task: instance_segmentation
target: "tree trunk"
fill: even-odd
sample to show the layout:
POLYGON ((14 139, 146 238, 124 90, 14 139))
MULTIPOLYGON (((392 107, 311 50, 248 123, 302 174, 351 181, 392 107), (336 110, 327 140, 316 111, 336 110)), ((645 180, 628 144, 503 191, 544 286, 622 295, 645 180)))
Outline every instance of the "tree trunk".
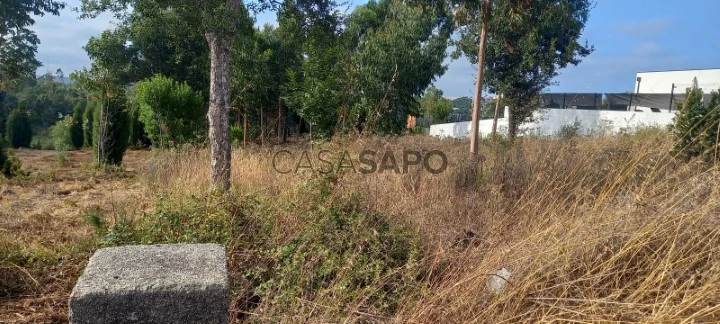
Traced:
POLYGON ((495 136, 497 131, 497 124, 499 116, 500 100, 500 98, 502 94, 498 94, 496 100, 495 110, 494 113, 492 129, 492 135, 495 136))
POLYGON ((480 38, 478 57, 478 69, 472 117, 470 141, 470 152, 473 154, 477 154, 478 146, 478 134, 480 111, 480 106, 482 95, 483 81, 486 41, 487 43, 487 34, 488 16, 492 0, 485 0, 482 6, 482 10, 480 38))
POLYGON ((230 190, 231 158, 231 149, 229 131, 229 91, 230 87, 229 68, 229 39, 213 32, 208 32, 205 34, 210 50, 211 63, 210 80, 209 109, 207 115, 209 123, 209 137, 211 152, 211 167, 212 189, 224 192, 230 190))

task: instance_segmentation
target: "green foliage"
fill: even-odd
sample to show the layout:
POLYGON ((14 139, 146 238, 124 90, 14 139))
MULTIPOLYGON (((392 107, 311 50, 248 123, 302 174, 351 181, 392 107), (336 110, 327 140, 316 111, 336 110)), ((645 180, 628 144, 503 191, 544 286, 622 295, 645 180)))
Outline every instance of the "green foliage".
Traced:
POLYGON ((6 142, 0 137, 0 166, 2 174, 7 178, 12 178, 24 174, 21 168, 21 164, 19 160, 13 153, 8 150, 6 142))
POLYGON ((94 110, 93 123, 93 146, 98 163, 102 165, 106 164, 119 165, 127 148, 127 142, 129 137, 128 114, 125 108, 126 99, 123 92, 118 92, 114 97, 106 98, 100 102, 100 106, 94 110))
POLYGON ((397 133, 404 130, 407 115, 418 115, 419 105, 416 100, 435 78, 445 72, 447 67, 443 63, 446 56, 447 42, 452 31, 451 14, 442 2, 409 2, 393 0, 383 0, 376 2, 372 1, 350 14, 346 35, 351 51, 352 59, 342 72, 355 79, 347 87, 361 95, 349 106, 353 107, 350 120, 355 124, 362 123, 364 131, 380 133, 397 133))
POLYGON ((262 300, 270 308, 265 311, 266 315, 291 315, 299 312, 300 300, 314 301, 342 309, 359 305, 372 309, 375 314, 390 315, 397 310, 399 300, 417 292, 422 286, 419 280, 421 256, 416 234, 408 229, 390 224, 382 215, 368 212, 357 196, 345 197, 334 190, 336 179, 332 177, 312 176, 299 184, 298 190, 309 208, 298 208, 292 203, 279 203, 272 199, 262 199, 252 195, 242 196, 235 193, 220 197, 158 197, 154 213, 141 217, 132 217, 120 210, 111 215, 102 215, 100 208, 92 208, 85 212, 85 221, 94 227, 102 245, 182 243, 217 243, 225 245, 229 250, 231 273, 249 283, 251 288, 239 293, 262 300), (287 224, 289 213, 296 224, 290 237, 283 224, 287 224))
POLYGON ((39 132, 33 136, 30 146, 30 148, 40 150, 54 150, 54 141, 50 134, 50 129, 39 130, 39 132))
POLYGON ((140 120, 140 108, 136 100, 132 100, 132 101, 128 103, 131 107, 129 113, 129 134, 128 145, 131 146, 141 147, 145 147, 151 144, 150 141, 145 132, 145 128, 144 124, 140 120))
POLYGON ((47 13, 58 16, 60 11, 66 5, 62 2, 47 0, 14 0, 0 2, 0 90, 4 89, 7 85, 24 76, 33 76, 36 70, 41 64, 35 57, 39 40, 36 34, 30 28, 35 22, 36 16, 42 16, 47 13))
POLYGON ((576 137, 581 134, 581 125, 580 123, 577 119, 574 123, 570 124, 563 125, 560 130, 559 130, 557 135, 559 138, 567 140, 576 137))
POLYGON ((100 103, 96 101, 91 101, 86 104, 82 117, 83 143, 83 147, 93 147, 93 129, 95 112, 94 111, 100 103))
POLYGON ((33 136, 30 121, 26 111, 16 108, 10 112, 6 122, 6 139, 10 146, 14 148, 25 147, 29 147, 33 136))
POLYGON ((53 141, 53 146, 54 150, 59 151, 66 151, 71 150, 75 148, 73 141, 72 135, 72 129, 74 124, 74 120, 71 116, 67 116, 60 120, 54 125, 50 129, 50 135, 53 141))
POLYGON ((74 149, 78 149, 82 147, 84 142, 83 121, 83 114, 86 107, 86 101, 79 101, 75 106, 73 110, 71 129, 70 128, 72 146, 74 149))
MULTIPOLYGON (((503 93, 510 108, 509 130, 512 137, 516 135, 518 125, 527 120, 538 107, 537 100, 540 91, 550 85, 560 69, 580 63, 582 58, 592 53, 594 47, 578 42, 586 23, 592 4, 590 0, 537 0, 533 1, 493 1, 488 26, 488 39, 485 60, 484 84, 491 93, 503 93)), ((459 0, 451 2, 458 5, 456 19, 459 26, 460 37, 452 43, 457 47, 452 56, 457 57, 463 54, 475 65, 478 61, 479 38, 477 30, 481 23, 481 5, 488 2, 459 0)))
POLYGON ((192 142, 200 137, 205 127, 204 118, 207 110, 200 92, 192 90, 186 83, 179 83, 169 78, 160 75, 156 75, 137 84, 136 91, 137 100, 139 107, 139 119, 143 124, 147 134, 154 146, 161 147, 175 146, 192 142))
POLYGON ((59 118, 73 114, 73 107, 78 103, 84 101, 82 94, 79 88, 72 84, 66 84, 55 80, 55 76, 49 73, 42 76, 37 79, 27 80, 22 86, 18 86, 14 94, 17 98, 18 103, 17 106, 28 111, 31 123, 35 129, 46 129, 53 125, 59 118))
MULTIPOLYGON (((243 126, 231 126, 230 133, 230 137, 233 145, 242 145, 244 140, 244 131, 243 126)), ((259 125, 252 125, 248 127, 248 132, 247 141, 251 141, 255 138, 260 135, 260 129, 259 125)))
POLYGON ((422 112, 428 114, 433 117, 434 121, 437 123, 444 123, 447 118, 452 111, 452 105, 451 101, 442 97, 443 91, 433 86, 432 85, 426 92, 421 99, 420 104, 422 112))
POLYGON ((687 160, 693 157, 704 155, 713 156, 716 158, 720 157, 718 153, 718 129, 720 122, 720 96, 717 92, 713 92, 709 103, 702 103, 702 90, 697 88, 689 88, 686 93, 686 99, 684 103, 678 105, 678 112, 674 120, 673 133, 676 139, 676 143, 674 149, 674 153, 680 157, 687 160))
MULTIPOLYGON (((320 177, 310 179, 305 185, 306 199, 315 202, 301 216, 302 228, 289 240, 280 245, 268 249, 265 256, 273 265, 272 269, 265 269, 264 273, 250 272, 250 279, 256 283, 254 293, 266 300, 278 315, 295 312, 301 305, 299 300, 310 300, 323 296, 326 302, 332 302, 340 309, 356 305, 359 299, 363 300, 362 304, 380 314, 391 314, 399 307, 397 303, 402 297, 412 293, 418 288, 419 261, 420 255, 415 235, 404 228, 391 225, 380 215, 368 212, 362 207, 358 197, 342 197, 333 193, 335 179, 320 177)), ((274 225, 268 222, 266 228, 274 225)))

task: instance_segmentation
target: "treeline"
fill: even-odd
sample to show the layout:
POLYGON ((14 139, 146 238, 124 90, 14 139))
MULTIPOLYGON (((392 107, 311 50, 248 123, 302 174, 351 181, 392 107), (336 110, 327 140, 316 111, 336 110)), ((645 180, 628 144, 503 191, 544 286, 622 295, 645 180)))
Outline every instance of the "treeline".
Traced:
MULTIPOLYGON (((116 27, 90 39, 85 48, 93 66, 70 75, 85 102, 93 108, 97 130, 92 132, 86 120, 64 120, 53 133, 81 134, 92 137, 100 163, 116 163, 112 155, 121 155, 126 146, 138 143, 161 147, 169 147, 193 143, 210 144, 213 158, 227 156, 229 142, 283 142, 288 132, 306 132, 316 139, 341 134, 382 134, 403 132, 409 115, 428 114, 438 121, 445 119, 453 110, 437 91, 430 91, 421 99, 431 82, 444 73, 448 46, 455 46, 454 58, 462 54, 486 67, 485 88, 492 93, 503 92, 511 105, 511 120, 515 124, 527 117, 534 107, 532 101, 557 73, 557 69, 577 63, 593 49, 577 42, 585 23, 589 7, 587 0, 539 1, 535 2, 421 1, 377 0, 358 6, 348 13, 346 7, 331 0, 299 0, 242 2, 235 0, 222 1, 84 0, 80 9, 81 18, 94 18, 104 12, 113 12, 119 20, 116 27), (254 14, 272 7, 277 13, 277 26, 255 27, 254 14), (478 26, 488 27, 487 48, 484 61, 478 61, 478 26), (81 132, 68 131, 79 124, 85 125, 81 132), (489 19, 483 14, 489 6, 493 8, 489 19)), ((226 167, 221 176, 223 187, 228 187, 226 167)))
MULTIPOLYGON (((278 9, 278 27, 267 25, 257 29, 248 11, 242 12, 230 51, 230 132, 235 143, 283 141, 289 132, 308 132, 314 137, 328 137, 341 133, 399 133, 405 128, 407 116, 420 114, 419 98, 431 82, 447 69, 443 62, 452 28, 450 10, 443 3, 409 2, 383 0, 358 7, 347 15, 332 1, 285 1, 278 9)), ((130 123, 130 144, 145 143, 160 147, 169 147, 191 143, 202 143, 206 137, 209 78, 209 49, 198 27, 199 21, 188 21, 184 14, 149 1, 135 8, 118 27, 90 40, 84 48, 93 62, 92 68, 72 74, 72 78, 93 102, 101 102, 101 113, 110 123, 130 123)), ((107 147, 121 144, 114 134, 107 134, 114 139, 107 147)), ((98 136, 103 140, 103 129, 98 136)))

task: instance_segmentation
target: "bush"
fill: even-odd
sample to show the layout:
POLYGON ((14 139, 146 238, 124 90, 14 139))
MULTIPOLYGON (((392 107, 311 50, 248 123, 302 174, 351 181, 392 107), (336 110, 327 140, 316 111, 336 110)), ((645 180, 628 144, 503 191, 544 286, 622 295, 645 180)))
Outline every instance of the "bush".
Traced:
POLYGON ((94 101, 87 103, 84 110, 82 119, 83 139, 83 147, 93 147, 93 139, 94 111, 97 107, 98 103, 94 101))
POLYGON ((129 112, 129 134, 128 145, 131 146, 141 147, 145 147, 151 144, 144 130, 144 126, 139 117, 140 111, 139 106, 136 102, 131 104, 131 108, 129 112))
POLYGON ((702 90, 697 88, 687 89, 686 101, 678 106, 678 113, 675 118, 674 133, 676 140, 674 149, 674 153, 686 160, 690 158, 707 154, 713 154, 717 157, 716 151, 717 147, 718 125, 720 121, 720 99, 717 92, 712 92, 712 100, 707 104, 703 104, 702 99, 702 90))
POLYGON ((581 125, 580 123, 577 119, 574 123, 570 124, 563 125, 558 132, 557 135, 560 139, 570 139, 579 136, 581 133, 581 125))
POLYGON ((67 115, 64 119, 57 121, 55 125, 51 126, 50 131, 50 136, 52 140, 54 150, 59 151, 66 151, 71 150, 75 148, 73 141, 72 135, 72 129, 74 125, 74 119, 67 115))
POLYGON ((93 145, 97 160, 101 164, 106 164, 119 165, 122 161, 123 156, 126 150, 129 134, 128 119, 128 115, 125 109, 125 99, 124 95, 117 95, 111 98, 106 98, 94 112, 93 121, 93 145), (103 116, 107 124, 105 125, 104 134, 101 134, 101 116, 104 112, 108 116, 103 116))
POLYGON ((164 147, 175 146, 193 142, 205 131, 205 117, 207 110, 202 94, 198 91, 194 91, 187 83, 179 83, 170 78, 160 75, 156 75, 137 84, 136 96, 139 107, 139 119, 144 125, 145 131, 155 147, 164 147))
POLYGON ((83 120, 83 114, 85 109, 86 103, 85 101, 81 101, 76 104, 73 111, 71 129, 70 128, 72 148, 77 149, 82 147, 84 143, 83 120))
POLYGON ((24 174, 23 173, 21 167, 20 161, 13 153, 8 151, 7 146, 5 141, 0 138, 0 166, 2 174, 7 178, 10 178, 24 174))
POLYGON ((15 108, 9 115, 6 122, 6 138, 10 146, 14 148, 25 147, 30 147, 32 139, 32 131, 30 121, 27 112, 15 108))

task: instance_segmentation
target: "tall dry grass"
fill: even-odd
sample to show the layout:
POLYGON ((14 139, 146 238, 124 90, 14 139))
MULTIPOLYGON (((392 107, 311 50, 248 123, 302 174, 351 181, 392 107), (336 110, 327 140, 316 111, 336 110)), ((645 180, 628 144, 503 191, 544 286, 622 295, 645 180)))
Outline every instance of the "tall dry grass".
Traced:
MULTIPOLYGON (((703 162, 680 163, 670 156, 672 141, 665 132, 652 132, 603 138, 525 139, 513 144, 490 142, 482 143, 480 157, 469 157, 465 142, 445 141, 420 136, 337 140, 312 147, 333 152, 348 151, 355 160, 361 150, 394 151, 399 159, 403 150, 442 150, 449 158, 448 170, 436 176, 413 166, 407 174, 383 173, 364 174, 346 171, 337 174, 335 189, 340 197, 359 194, 366 212, 380 214, 392 223, 411 227, 419 232, 423 255, 420 291, 401 298, 400 306, 391 317, 372 317, 359 301, 354 307, 336 308, 322 300, 304 300, 322 310, 319 318, 358 321, 439 322, 705 322, 720 321, 720 168, 703 162), (503 266, 513 273, 501 293, 495 294, 485 287, 492 273, 503 266)), ((296 164, 301 151, 309 147, 234 150, 232 180, 235 190, 264 197, 279 204, 290 202, 294 209, 282 209, 282 236, 291 237, 295 229, 302 227, 301 211, 314 200, 304 201, 297 184, 314 176, 309 172, 282 174, 273 169, 273 156, 279 149, 292 149, 294 156, 280 155, 275 164, 285 169, 296 164)), ((177 198, 207 195, 207 151, 160 152, 139 171, 156 193, 177 198)), ((263 307, 253 310, 241 310, 263 320, 263 307)), ((317 310, 304 321, 314 321, 317 310)))

